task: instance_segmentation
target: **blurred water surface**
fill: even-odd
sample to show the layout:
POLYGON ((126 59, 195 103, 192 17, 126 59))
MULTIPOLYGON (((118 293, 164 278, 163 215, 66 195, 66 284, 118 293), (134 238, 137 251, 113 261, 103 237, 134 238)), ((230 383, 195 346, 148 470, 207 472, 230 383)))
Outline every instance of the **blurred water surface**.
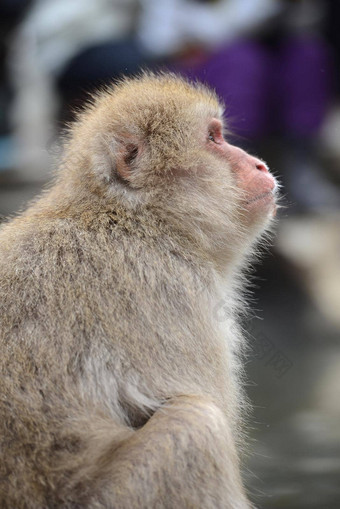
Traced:
POLYGON ((340 361, 339 334, 335 327, 330 326, 297 284, 294 276, 273 252, 259 269, 257 275, 258 288, 255 293, 257 313, 264 320, 252 320, 251 327, 254 354, 250 356, 247 366, 248 380, 248 393, 254 406, 250 422, 250 443, 252 451, 247 464, 248 469, 246 473, 254 502, 261 508, 320 509, 338 509, 340 505, 340 361), (286 369, 276 362, 278 355, 284 356, 286 369), (271 345, 271 353, 263 354, 263 343, 271 345))

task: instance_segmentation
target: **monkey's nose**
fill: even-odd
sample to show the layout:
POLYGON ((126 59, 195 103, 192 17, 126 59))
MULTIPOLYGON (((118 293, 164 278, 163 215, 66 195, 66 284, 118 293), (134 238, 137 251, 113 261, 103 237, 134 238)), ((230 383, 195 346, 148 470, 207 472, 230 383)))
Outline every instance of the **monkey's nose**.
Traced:
POLYGON ((255 163, 256 169, 260 170, 258 171, 267 172, 268 174, 269 169, 266 163, 258 159, 255 159, 255 163))

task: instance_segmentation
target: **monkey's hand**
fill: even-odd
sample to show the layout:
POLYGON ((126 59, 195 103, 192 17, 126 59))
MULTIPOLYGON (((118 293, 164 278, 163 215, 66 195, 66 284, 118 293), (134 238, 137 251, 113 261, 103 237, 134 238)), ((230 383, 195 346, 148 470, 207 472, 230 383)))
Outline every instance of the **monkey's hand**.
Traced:
POLYGON ((250 505, 246 498, 238 472, 238 461, 234 443, 227 421, 222 411, 209 399, 199 396, 179 396, 170 400, 156 411, 149 421, 116 449, 114 460, 112 494, 113 508, 126 508, 125 501, 129 500, 129 508, 173 507, 249 509, 250 505))

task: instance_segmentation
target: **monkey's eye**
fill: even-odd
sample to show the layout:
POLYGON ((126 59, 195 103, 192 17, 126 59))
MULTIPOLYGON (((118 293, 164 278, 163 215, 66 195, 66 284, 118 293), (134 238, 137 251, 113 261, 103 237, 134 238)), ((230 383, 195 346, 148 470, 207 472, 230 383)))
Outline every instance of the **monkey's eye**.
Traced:
POLYGON ((217 119, 212 119, 208 126, 208 132, 207 141, 213 143, 217 145, 222 145, 224 141, 223 134, 223 126, 221 121, 217 119))

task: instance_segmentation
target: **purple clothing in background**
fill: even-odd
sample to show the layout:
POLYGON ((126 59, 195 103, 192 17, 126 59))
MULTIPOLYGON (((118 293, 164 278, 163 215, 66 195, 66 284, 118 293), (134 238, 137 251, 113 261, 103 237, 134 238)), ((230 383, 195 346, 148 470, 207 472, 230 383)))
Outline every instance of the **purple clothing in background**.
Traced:
POLYGON ((281 125, 286 133, 302 137, 312 136, 318 133, 326 114, 332 95, 332 61, 329 49, 320 38, 305 37, 290 39, 282 44, 277 65, 277 87, 279 110, 281 125))
POLYGON ((226 115, 229 120, 232 131, 241 136, 251 140, 276 132, 292 137, 312 137, 317 133, 324 119, 331 96, 331 79, 332 71, 331 58, 326 44, 318 37, 302 36, 283 39, 281 43, 273 49, 259 42, 243 40, 223 46, 213 53, 205 62, 190 70, 179 70, 184 74, 192 78, 196 78, 214 88, 226 104, 226 115))

